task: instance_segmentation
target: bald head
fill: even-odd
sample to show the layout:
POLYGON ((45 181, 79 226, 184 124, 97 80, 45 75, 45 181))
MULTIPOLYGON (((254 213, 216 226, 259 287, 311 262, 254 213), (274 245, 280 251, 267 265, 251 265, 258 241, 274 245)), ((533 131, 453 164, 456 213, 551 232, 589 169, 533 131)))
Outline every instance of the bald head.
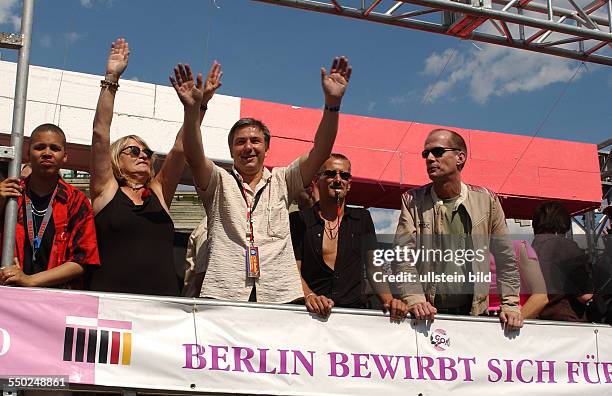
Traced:
POLYGON ((425 145, 432 141, 439 141, 444 142, 444 147, 455 148, 459 150, 465 154, 465 161, 458 166, 459 170, 462 170, 464 166, 467 159, 468 150, 465 141, 461 135, 454 131, 445 129, 433 129, 428 135, 425 142, 425 145))

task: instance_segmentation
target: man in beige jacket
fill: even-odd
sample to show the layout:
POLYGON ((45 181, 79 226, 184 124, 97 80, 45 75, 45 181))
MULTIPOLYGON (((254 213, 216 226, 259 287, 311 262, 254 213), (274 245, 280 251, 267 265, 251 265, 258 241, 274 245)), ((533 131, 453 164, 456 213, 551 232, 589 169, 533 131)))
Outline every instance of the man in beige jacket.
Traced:
POLYGON ((433 183, 403 193, 401 213, 395 239, 396 250, 401 249, 406 253, 395 264, 396 275, 403 274, 408 281, 398 284, 399 293, 409 307, 409 311, 418 319, 433 319, 436 313, 479 316, 487 312, 490 280, 489 263, 489 248, 495 257, 497 265, 497 284, 501 295, 502 311, 499 318, 509 329, 521 327, 523 323, 519 306, 519 294, 520 280, 504 214, 498 198, 494 193, 482 187, 467 185, 461 181, 461 172, 467 159, 467 147, 462 137, 455 132, 438 128, 428 134, 422 155, 425 160, 429 177, 433 183))

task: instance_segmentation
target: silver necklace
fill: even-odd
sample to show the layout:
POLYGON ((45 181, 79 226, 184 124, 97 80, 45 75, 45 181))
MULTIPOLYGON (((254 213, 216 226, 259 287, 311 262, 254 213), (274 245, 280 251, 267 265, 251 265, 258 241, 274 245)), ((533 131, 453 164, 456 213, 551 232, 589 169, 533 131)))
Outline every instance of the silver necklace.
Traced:
POLYGON ((48 207, 47 205, 44 210, 40 210, 36 208, 33 202, 31 202, 32 213, 37 216, 41 216, 41 217, 45 215, 47 211, 48 207))

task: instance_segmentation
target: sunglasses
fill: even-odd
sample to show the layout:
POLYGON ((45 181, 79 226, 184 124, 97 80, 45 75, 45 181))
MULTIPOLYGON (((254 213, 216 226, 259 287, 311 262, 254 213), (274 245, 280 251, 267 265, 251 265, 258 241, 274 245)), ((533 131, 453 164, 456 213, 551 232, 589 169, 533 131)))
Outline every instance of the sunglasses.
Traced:
POLYGON ((430 153, 434 155, 435 158, 439 158, 443 156, 445 152, 450 151, 461 151, 460 149, 456 148, 435 147, 435 148, 423 150, 421 154, 423 159, 427 159, 430 153))
POLYGON ((131 155, 133 157, 139 157, 142 150, 146 156, 147 156, 147 158, 151 159, 154 152, 151 150, 147 148, 141 149, 140 147, 136 146, 127 146, 121 151, 122 153, 131 155), (124 152, 129 149, 129 153, 124 152))
POLYGON ((337 174, 339 174, 341 179, 346 181, 350 180, 352 176, 350 172, 346 171, 334 170, 325 170, 319 173, 327 178, 335 178, 337 174))

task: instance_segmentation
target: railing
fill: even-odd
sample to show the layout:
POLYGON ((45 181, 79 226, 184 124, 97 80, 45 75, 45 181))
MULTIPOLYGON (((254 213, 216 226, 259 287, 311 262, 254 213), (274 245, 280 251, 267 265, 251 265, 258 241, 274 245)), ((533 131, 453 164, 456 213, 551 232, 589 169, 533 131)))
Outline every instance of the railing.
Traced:
POLYGON ((433 323, 411 320, 395 323, 378 311, 335 309, 330 317, 324 319, 308 313, 303 306, 242 303, 196 299, 0 287, 0 377, 5 378, 18 375, 66 378, 71 390, 102 391, 118 390, 141 393, 283 394, 418 395, 444 394, 452 390, 454 395, 522 392, 526 394, 606 394, 612 387, 612 328, 606 325, 530 321, 518 332, 503 331, 497 318, 438 316, 433 323))

